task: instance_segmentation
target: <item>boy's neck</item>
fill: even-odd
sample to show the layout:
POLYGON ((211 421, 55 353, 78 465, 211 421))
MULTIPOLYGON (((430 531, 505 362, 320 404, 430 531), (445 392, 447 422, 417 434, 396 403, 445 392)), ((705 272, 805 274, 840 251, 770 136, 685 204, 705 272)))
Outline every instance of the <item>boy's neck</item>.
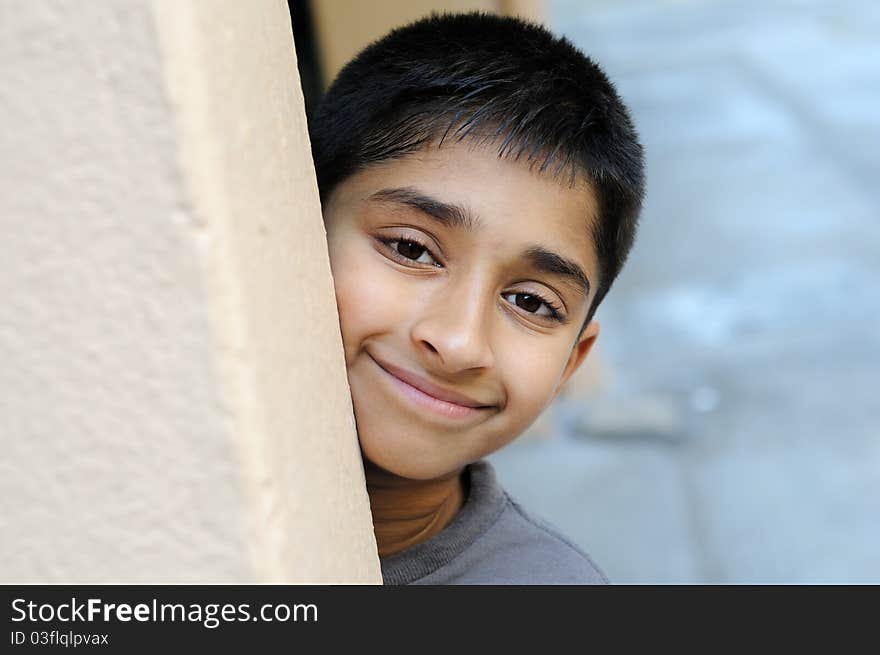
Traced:
POLYGON ((441 531, 454 517, 463 505, 467 495, 464 483, 463 468, 442 477, 429 480, 414 480, 400 477, 389 472, 364 459, 364 468, 379 556, 384 558, 426 541, 441 531))

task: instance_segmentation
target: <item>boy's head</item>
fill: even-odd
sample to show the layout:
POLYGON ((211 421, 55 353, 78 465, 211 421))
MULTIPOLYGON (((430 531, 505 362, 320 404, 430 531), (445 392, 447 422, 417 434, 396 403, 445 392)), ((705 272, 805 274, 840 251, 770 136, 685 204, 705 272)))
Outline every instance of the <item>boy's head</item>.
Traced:
POLYGON ((625 107, 602 72, 565 40, 519 20, 479 14, 434 16, 394 31, 362 52, 336 77, 309 127, 323 205, 351 389, 363 452, 373 463, 407 478, 441 477, 505 445, 532 423, 586 356, 599 330, 592 316, 623 265, 634 238, 644 185, 642 150, 625 107))

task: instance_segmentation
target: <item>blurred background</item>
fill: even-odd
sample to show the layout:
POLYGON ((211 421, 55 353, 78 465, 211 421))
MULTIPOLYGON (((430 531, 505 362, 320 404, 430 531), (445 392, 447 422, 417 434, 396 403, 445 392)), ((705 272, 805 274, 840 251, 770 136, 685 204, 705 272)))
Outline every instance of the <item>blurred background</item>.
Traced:
POLYGON ((325 83, 352 54, 388 29, 437 9, 478 9, 528 15, 567 37, 605 68, 633 112, 648 158, 648 193, 637 244, 624 271, 597 314, 603 330, 590 362, 528 434, 491 458, 506 489, 529 510, 556 525, 593 556, 615 583, 880 583, 880 137, 880 3, 870 0, 736 0, 550 0, 542 2, 347 2, 343 0, 290 1, 307 106, 313 107, 325 83))

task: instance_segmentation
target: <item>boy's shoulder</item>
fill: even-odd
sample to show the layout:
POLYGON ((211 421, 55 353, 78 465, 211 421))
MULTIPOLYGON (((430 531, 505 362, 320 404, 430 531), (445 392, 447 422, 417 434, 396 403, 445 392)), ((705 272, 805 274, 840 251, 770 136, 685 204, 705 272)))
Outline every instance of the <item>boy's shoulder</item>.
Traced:
POLYGON ((588 554, 573 543, 551 524, 529 513, 505 492, 507 506, 499 521, 498 540, 504 546, 498 550, 498 567, 505 570, 510 577, 522 580, 521 584, 609 584, 609 580, 588 554))
POLYGON ((608 580, 591 558, 552 526, 525 511, 498 483, 492 466, 485 459, 468 467, 470 487, 467 501, 457 516, 442 532, 426 542, 382 561, 383 575, 387 584, 608 584, 608 580))

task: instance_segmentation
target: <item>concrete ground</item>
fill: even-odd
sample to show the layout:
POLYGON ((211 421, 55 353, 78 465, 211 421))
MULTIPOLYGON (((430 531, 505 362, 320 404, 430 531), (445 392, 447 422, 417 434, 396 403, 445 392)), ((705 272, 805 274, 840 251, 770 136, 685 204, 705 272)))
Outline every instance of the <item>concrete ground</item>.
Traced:
POLYGON ((569 392, 536 431, 492 457, 503 483, 527 508, 553 522, 591 553, 615 582, 702 583, 880 583, 880 105, 880 4, 871 0, 810 1, 559 1, 552 4, 552 26, 603 65, 632 109, 647 151, 649 190, 639 240, 626 269, 598 314, 603 328, 596 358, 603 363, 599 385, 569 392))

